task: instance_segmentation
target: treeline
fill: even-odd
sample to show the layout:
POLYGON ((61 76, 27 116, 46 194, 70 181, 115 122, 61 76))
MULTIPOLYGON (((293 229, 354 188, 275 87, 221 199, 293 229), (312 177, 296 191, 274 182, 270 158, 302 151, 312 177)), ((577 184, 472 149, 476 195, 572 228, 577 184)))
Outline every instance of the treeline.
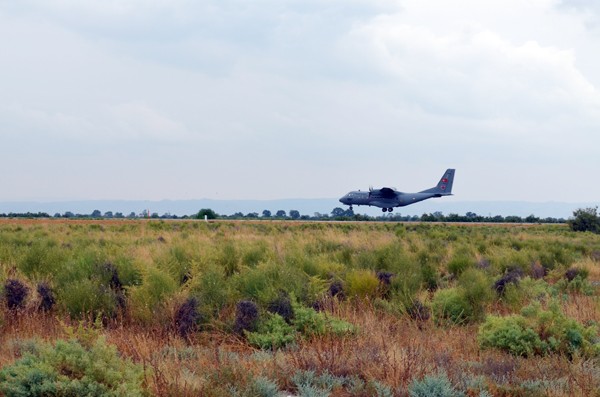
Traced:
POLYGON ((311 215, 302 214, 296 210, 285 211, 280 209, 274 213, 266 209, 261 213, 251 212, 246 214, 239 212, 229 215, 221 215, 210 209, 201 209, 197 214, 180 216, 167 213, 161 215, 145 210, 139 213, 132 212, 126 215, 120 212, 107 211, 103 213, 97 209, 89 214, 74 213, 69 211, 62 213, 57 213, 52 216, 45 212, 7 213, 0 213, 0 218, 56 218, 79 219, 215 219, 225 219, 240 220, 244 219, 283 220, 304 220, 323 221, 327 220, 344 221, 381 221, 412 222, 445 222, 452 223, 456 222, 487 223, 564 223, 568 221, 563 218, 550 217, 542 218, 532 215, 525 217, 513 215, 509 216, 495 215, 484 216, 471 212, 461 215, 454 213, 446 215, 441 212, 425 213, 420 216, 388 213, 377 216, 372 216, 360 214, 356 214, 351 210, 345 210, 336 206, 330 213, 315 213, 311 215))

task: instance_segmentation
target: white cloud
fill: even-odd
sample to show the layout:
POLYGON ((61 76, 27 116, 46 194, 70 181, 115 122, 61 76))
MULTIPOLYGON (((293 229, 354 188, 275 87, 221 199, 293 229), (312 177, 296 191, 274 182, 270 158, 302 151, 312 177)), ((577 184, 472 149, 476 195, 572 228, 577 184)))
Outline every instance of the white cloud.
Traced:
POLYGON ((382 17, 356 29, 350 36, 350 43, 362 42, 366 61, 387 74, 405 101, 417 104, 429 113, 471 118, 510 118, 542 120, 568 114, 576 115, 593 114, 600 110, 600 92, 576 69, 574 52, 551 47, 543 47, 534 40, 515 45, 493 32, 485 30, 448 35, 440 35, 423 26, 411 26, 394 17, 382 17))

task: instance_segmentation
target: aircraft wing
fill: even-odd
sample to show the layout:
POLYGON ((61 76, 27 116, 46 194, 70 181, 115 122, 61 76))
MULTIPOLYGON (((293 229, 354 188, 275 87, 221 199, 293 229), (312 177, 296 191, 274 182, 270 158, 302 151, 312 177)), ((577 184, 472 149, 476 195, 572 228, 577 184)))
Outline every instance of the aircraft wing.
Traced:
POLYGON ((393 189, 388 187, 384 187, 380 189, 380 191, 381 197, 386 198, 395 198, 396 196, 396 191, 393 189))

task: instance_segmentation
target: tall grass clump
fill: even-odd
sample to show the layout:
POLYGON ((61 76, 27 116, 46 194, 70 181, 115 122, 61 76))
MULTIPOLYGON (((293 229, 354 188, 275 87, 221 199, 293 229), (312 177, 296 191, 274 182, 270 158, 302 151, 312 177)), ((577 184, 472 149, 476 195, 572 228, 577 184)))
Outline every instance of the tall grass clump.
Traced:
POLYGON ((462 294, 469 304, 473 315, 473 320, 478 320, 483 319, 487 305, 492 302, 494 295, 491 281, 486 274, 486 273, 478 269, 470 268, 462 273, 458 281, 461 288, 462 294))
POLYGON ((436 322, 440 324, 463 324, 472 320, 474 315, 474 310, 463 289, 458 287, 441 289, 436 292, 432 300, 432 309, 436 322))
POLYGON ((345 276, 345 289, 347 296, 359 298, 375 298, 378 294, 380 282, 374 271, 358 269, 356 270, 352 270, 345 276))
POLYGON ((191 293, 198 298, 200 306, 203 312, 207 313, 214 317, 226 306, 235 301, 233 296, 234 292, 229 281, 221 269, 212 264, 207 266, 194 275, 188 283, 189 288, 191 293))
POLYGON ((63 309, 73 318, 80 319, 89 316, 95 318, 99 316, 112 318, 117 312, 117 297, 115 292, 102 286, 97 280, 91 279, 81 279, 63 287, 59 292, 58 297, 58 301, 63 309))
POLYGON ((130 305, 129 312, 134 320, 138 321, 144 324, 161 323, 168 323, 166 309, 169 301, 178 289, 178 282, 172 278, 170 274, 154 267, 150 267, 144 270, 142 278, 142 284, 131 287, 128 290, 130 305))

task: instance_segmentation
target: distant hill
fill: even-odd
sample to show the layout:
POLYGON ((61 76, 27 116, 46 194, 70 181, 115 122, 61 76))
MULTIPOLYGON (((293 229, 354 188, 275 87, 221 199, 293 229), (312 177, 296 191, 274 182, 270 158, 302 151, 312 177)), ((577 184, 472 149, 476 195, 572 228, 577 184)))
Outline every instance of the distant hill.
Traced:
MULTIPOLYGON (((115 200, 66 201, 46 202, 0 202, 0 213, 8 213, 45 212, 51 215, 68 211, 75 213, 88 214, 97 209, 103 213, 108 211, 121 212, 126 215, 132 212, 139 214, 144 210, 161 215, 168 213, 179 216, 196 214, 201 208, 209 208, 220 214, 229 215, 239 212, 244 214, 255 212, 261 215, 263 210, 270 210, 274 215, 277 210, 284 210, 287 214, 291 210, 297 210, 304 215, 315 215, 313 213, 330 214, 333 208, 338 207, 346 208, 336 199, 290 199, 268 200, 216 200, 208 199, 186 200, 137 201, 115 200)), ((524 217, 532 214, 538 217, 569 218, 575 209, 598 206, 598 203, 531 202, 503 201, 455 201, 447 199, 434 199, 401 208, 395 208, 394 213, 405 215, 420 215, 439 211, 446 215, 452 213, 463 215, 470 212, 486 216, 505 216, 514 215, 524 217)), ((371 215, 380 215, 382 210, 372 207, 355 207, 355 212, 371 215)))

